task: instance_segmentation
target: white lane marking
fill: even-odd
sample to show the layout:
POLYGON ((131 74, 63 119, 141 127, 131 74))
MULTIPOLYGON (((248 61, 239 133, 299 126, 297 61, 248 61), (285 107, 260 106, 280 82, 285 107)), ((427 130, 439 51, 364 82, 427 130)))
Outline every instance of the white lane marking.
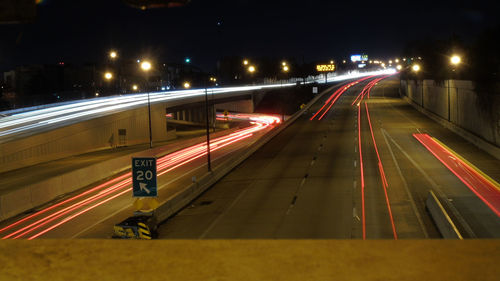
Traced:
POLYGON ((424 234, 425 238, 429 238, 428 232, 427 231, 424 225, 423 220, 420 214, 417 209, 415 201, 410 191, 406 180, 403 175, 399 165, 396 159, 392 149, 387 139, 387 137, 384 132, 386 130, 382 129, 381 128, 382 134, 383 136, 388 148, 399 175, 402 180, 405 189, 408 196, 409 197, 412 208, 416 216, 422 231, 424 234))
POLYGON ((357 160, 354 160, 354 167, 357 167, 357 160))
POLYGON ((206 236, 220 220, 227 212, 235 206, 238 201, 242 198, 249 188, 246 188, 240 193, 236 199, 232 202, 230 206, 219 215, 200 236, 199 239, 202 239, 206 237, 206 236))
MULTIPOLYGON (((442 198, 448 198, 445 194, 440 188, 438 184, 434 181, 432 179, 421 167, 415 160, 413 160, 407 152, 403 150, 403 149, 382 127, 382 133, 386 135, 389 139, 407 158, 417 169, 431 185, 436 193, 442 198)), ((446 204, 454 214, 455 216, 460 222, 465 229, 465 230, 472 238, 476 238, 476 236, 467 222, 463 218, 460 213, 453 204, 446 204)))

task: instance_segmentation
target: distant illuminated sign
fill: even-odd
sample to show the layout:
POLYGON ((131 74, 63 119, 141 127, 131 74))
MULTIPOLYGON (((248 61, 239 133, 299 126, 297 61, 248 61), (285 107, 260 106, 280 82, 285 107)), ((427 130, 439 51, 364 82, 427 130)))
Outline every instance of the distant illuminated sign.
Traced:
POLYGON ((351 55, 351 60, 352 62, 363 61, 367 61, 368 59, 368 55, 365 54, 361 55, 357 54, 355 55, 351 55))
POLYGON ((352 62, 361 61, 361 55, 351 55, 351 60, 352 62))
POLYGON ((327 64, 323 65, 317 65, 316 68, 318 72, 328 72, 335 71, 335 65, 333 64, 327 64))

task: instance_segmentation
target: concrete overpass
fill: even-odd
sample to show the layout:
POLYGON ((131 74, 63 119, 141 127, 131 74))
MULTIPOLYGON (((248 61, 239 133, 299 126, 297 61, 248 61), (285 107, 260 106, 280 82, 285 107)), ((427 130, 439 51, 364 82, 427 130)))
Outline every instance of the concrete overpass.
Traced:
MULTIPOLYGON (((271 89, 296 86, 296 83, 279 84, 185 90, 160 92, 108 97, 42 106, 41 107, 3 112, 0 118, 0 173, 79 154, 122 146, 127 146, 149 142, 148 107, 148 98, 151 104, 151 121, 153 142, 165 141, 176 137, 174 125, 180 121, 185 124, 205 123, 205 90, 209 97, 210 123, 214 123, 216 110, 224 110, 244 112, 253 112, 254 105, 271 89)), ((326 82, 331 82, 384 73, 384 71, 376 72, 351 73, 340 75, 332 74, 326 82)), ((321 77, 312 79, 305 83, 326 83, 321 77)))

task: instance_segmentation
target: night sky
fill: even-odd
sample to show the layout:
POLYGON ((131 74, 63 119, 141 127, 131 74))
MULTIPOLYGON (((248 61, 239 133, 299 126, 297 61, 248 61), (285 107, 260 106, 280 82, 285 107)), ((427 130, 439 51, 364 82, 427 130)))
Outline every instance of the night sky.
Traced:
POLYGON ((229 55, 246 56, 294 57, 308 61, 345 57, 353 53, 362 52, 374 57, 396 57, 408 41, 427 37, 446 38, 455 32, 466 42, 472 42, 477 34, 487 26, 498 24, 495 6, 475 1, 476 8, 453 8, 455 4, 435 1, 401 2, 396 5, 383 2, 303 0, 299 1, 228 0, 224 1, 194 0, 183 8, 140 10, 129 7, 120 0, 87 1, 79 0, 44 0, 37 8, 37 18, 34 24, 0 25, 0 70, 8 70, 21 64, 54 63, 61 61, 69 63, 100 62, 104 60, 109 49, 117 49, 121 57, 138 58, 146 56, 162 62, 180 62, 189 55, 194 63, 208 70, 212 69, 218 57, 229 55))

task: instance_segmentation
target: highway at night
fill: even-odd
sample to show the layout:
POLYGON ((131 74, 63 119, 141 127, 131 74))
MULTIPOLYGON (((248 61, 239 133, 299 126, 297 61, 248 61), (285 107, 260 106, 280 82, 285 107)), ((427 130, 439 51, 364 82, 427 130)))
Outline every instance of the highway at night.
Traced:
POLYGON ((366 78, 335 87, 298 120, 178 214, 159 227, 159 238, 306 238, 379 239, 436 238, 441 237, 424 205, 430 189, 447 201, 454 219, 461 222, 465 237, 500 238, 500 218, 497 213, 499 193, 500 162, 415 110, 400 98, 397 89, 399 82, 390 75, 366 78), (456 159, 460 155, 471 162, 460 161, 461 171, 454 170, 452 164, 442 164, 443 158, 456 159), (452 148, 454 152, 438 152, 439 159, 432 150, 441 148, 429 136, 452 148))
MULTIPOLYGON (((128 172, 71 194, 67 195, 62 199, 34 211, 30 214, 9 220, 0 225, 0 234, 3 239, 12 238, 22 238, 33 239, 38 237, 49 238, 75 238, 79 237, 110 238, 112 233, 112 228, 115 223, 131 215, 134 211, 131 184, 131 173, 128 172)), ((158 158, 159 201, 165 200, 178 192, 195 177, 203 175, 206 171, 206 153, 207 149, 205 143, 201 143, 158 158)), ((233 156, 235 152, 243 150, 281 122, 279 117, 256 114, 236 114, 228 117, 251 122, 249 127, 237 130, 223 136, 212 139, 210 143, 211 147, 212 165, 216 166, 229 157, 233 156)))
MULTIPOLYGON (((139 107, 144 106, 148 104, 148 93, 98 98, 87 100, 80 100, 63 104, 57 104, 49 105, 38 108, 1 112, 4 116, 0 118, 0 143, 46 131, 106 115, 139 107)), ((186 90, 182 90, 159 92, 152 92, 149 96, 151 103, 179 101, 193 102, 194 101, 203 100, 205 93, 205 89, 190 89, 186 90)), ((293 83, 288 83, 284 84, 244 86, 236 87, 207 88, 207 92, 213 99, 213 96, 221 96, 240 95, 242 92, 272 88, 290 87, 296 85, 293 83)), ((329 82, 336 81, 340 81, 373 74, 391 72, 391 70, 384 70, 371 73, 355 73, 335 76, 328 79, 329 82)), ((323 83, 325 79, 319 79, 318 82, 323 83)))

